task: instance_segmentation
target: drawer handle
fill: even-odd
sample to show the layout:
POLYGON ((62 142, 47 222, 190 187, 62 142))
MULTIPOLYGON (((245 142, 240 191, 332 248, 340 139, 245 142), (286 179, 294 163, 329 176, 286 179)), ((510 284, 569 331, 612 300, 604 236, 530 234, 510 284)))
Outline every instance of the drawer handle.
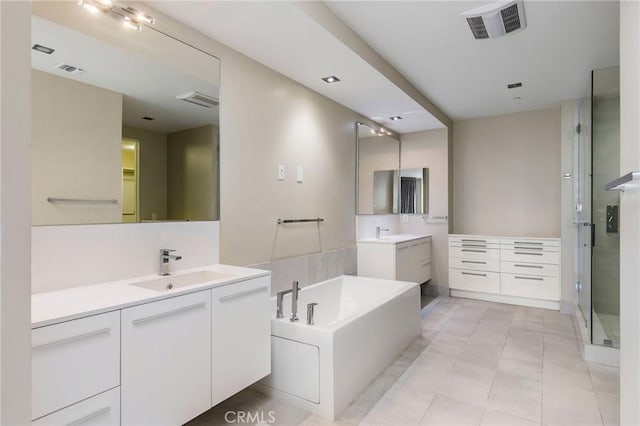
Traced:
POLYGON ((409 246, 404 246, 406 247, 401 247, 397 248, 397 252, 398 251, 404 250, 409 248, 409 246))
POLYGON ((42 349, 69 343, 87 338, 110 333, 111 329, 110 327, 100 329, 66 338, 34 346, 32 346, 32 349, 42 349))
POLYGON ((481 264, 485 265, 488 263, 485 261, 477 261, 461 260, 461 263, 477 264, 481 264))
POLYGON ((488 242, 486 240, 474 239, 464 239, 460 240, 464 243, 465 242, 473 242, 484 243, 488 242))
POLYGON ((267 286, 263 286, 261 287, 260 287, 243 291, 229 295, 224 296, 219 298, 219 301, 222 303, 228 302, 228 301, 246 296, 256 293, 262 292, 267 290, 267 286))
POLYGON ((94 418, 102 415, 108 413, 111 409, 112 408, 108 406, 87 415, 79 419, 67 424, 66 426, 76 426, 85 423, 94 418))
POLYGON ((543 250, 543 247, 534 247, 520 246, 515 246, 514 249, 517 250, 543 250))
POLYGON ((543 253, 533 252, 514 252, 514 254, 521 255, 530 255, 539 256, 543 256, 543 253))
POLYGON ((535 242, 519 241, 515 241, 514 244, 517 245, 543 245, 543 243, 541 242, 535 242))
POLYGON ((463 249, 460 251, 465 252, 474 252, 483 253, 487 253, 487 250, 473 249, 463 249))
POLYGON ((463 275, 469 275, 476 276, 487 277, 487 274, 477 273, 466 272, 462 272, 463 275))
POLYGON ((474 244, 464 243, 463 242, 462 247, 474 247, 487 248, 486 244, 474 244))
POLYGON ((532 265, 518 264, 514 264, 514 267, 531 268, 539 269, 543 269, 544 267, 541 265, 532 265))
POLYGON ((169 316, 204 307, 207 305, 204 301, 199 303, 179 308, 164 312, 136 319, 132 321, 132 325, 137 325, 169 316))
POLYGON ((417 243, 419 244, 413 244, 409 247, 417 247, 421 245, 421 243, 417 243))
POLYGON ((527 280, 544 281, 544 278, 536 277, 529 277, 515 276, 515 279, 527 280))

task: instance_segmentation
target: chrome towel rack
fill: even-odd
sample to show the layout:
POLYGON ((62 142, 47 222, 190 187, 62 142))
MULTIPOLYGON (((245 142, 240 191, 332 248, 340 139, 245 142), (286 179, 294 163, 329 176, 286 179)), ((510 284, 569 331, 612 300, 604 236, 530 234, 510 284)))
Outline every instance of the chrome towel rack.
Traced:
POLYGON ((62 203, 77 204, 118 204, 118 199, 82 199, 66 198, 62 198, 48 197, 47 200, 49 203, 56 204, 62 203))
POLYGON ((306 223, 313 222, 320 223, 318 222, 323 222, 326 220, 323 218, 301 219, 280 219, 281 218, 277 219, 277 224, 298 223, 306 223))

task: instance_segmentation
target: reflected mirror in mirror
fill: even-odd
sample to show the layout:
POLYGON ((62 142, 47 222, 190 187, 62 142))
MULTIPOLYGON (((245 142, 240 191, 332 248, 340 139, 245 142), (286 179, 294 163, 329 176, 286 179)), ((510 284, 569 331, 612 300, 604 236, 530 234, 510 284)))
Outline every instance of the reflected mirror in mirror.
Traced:
POLYGON ((399 185, 398 178, 400 151, 399 141, 384 133, 363 124, 357 124, 357 131, 358 139, 357 148, 358 171, 357 188, 357 214, 397 214, 399 201, 398 192, 399 185))
POLYGON ((135 32, 122 27, 120 18, 111 13, 85 16, 87 12, 75 2, 33 2, 32 45, 47 46, 53 52, 32 48, 32 225, 218 220, 219 202, 218 188, 219 114, 219 59, 147 27, 135 32))
POLYGON ((400 191, 401 197, 400 214, 426 214, 429 212, 428 208, 429 190, 429 168, 416 168, 414 169, 403 169, 400 173, 400 191))

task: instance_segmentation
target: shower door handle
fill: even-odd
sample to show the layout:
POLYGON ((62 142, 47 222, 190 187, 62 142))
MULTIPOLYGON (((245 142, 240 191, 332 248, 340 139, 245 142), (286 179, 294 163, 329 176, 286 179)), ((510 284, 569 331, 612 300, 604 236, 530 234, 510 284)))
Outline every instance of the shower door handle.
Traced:
POLYGON ((596 239, 595 224, 596 223, 593 223, 589 226, 591 226, 591 244, 592 248, 595 248, 596 239))

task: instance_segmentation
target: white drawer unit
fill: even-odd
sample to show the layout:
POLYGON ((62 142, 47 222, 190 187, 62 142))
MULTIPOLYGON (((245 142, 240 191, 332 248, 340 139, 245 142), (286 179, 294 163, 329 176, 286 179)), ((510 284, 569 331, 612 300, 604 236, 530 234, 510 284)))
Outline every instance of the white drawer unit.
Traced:
POLYGON ((75 426, 116 426, 120 425, 120 388, 118 387, 77 403, 73 405, 55 412, 32 422, 32 426, 58 426, 62 425, 75 426))
POLYGON ((432 261, 431 250, 431 236, 410 236, 395 235, 377 239, 372 239, 357 241, 357 255, 358 275, 368 277, 415 282, 421 284, 431 279, 431 265, 432 261))
POLYGON ((560 240, 556 238, 493 237, 466 235, 449 235, 449 253, 450 283, 451 295, 555 309, 559 309, 560 293, 560 240))
POLYGON ((120 311, 106 313, 43 327, 32 330, 32 419, 36 419, 118 386, 120 382, 120 311))
POLYGON ((212 289, 212 406, 217 404, 269 374, 271 369, 270 348, 271 335, 270 282, 269 277, 260 277, 238 284, 212 289))

